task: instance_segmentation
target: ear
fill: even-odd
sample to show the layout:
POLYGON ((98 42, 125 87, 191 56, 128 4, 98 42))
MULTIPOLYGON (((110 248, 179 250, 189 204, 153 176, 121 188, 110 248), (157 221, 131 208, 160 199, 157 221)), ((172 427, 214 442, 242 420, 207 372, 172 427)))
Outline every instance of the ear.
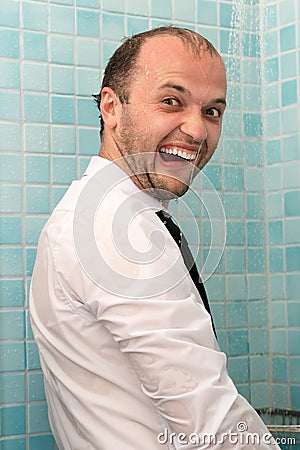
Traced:
POLYGON ((118 111, 120 104, 120 102, 116 95, 112 89, 108 87, 103 87, 101 94, 101 98, 100 107, 101 115, 105 124, 108 128, 113 129, 117 126, 118 122, 118 111))

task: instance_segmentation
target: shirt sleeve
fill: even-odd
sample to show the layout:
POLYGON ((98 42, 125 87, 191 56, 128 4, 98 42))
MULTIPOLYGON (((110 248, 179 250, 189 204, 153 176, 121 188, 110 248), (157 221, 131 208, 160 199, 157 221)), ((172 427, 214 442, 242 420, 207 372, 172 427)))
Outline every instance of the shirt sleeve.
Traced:
MULTIPOLYGON (((226 370, 226 357, 217 347, 209 315, 202 304, 184 265, 179 249, 159 219, 152 210, 138 215, 128 226, 120 221, 113 226, 114 212, 109 208, 106 213, 104 222, 99 213, 95 221, 94 236, 100 257, 99 262, 89 257, 89 246, 87 241, 85 248, 86 257, 84 265, 80 260, 81 274, 76 282, 82 286, 79 290, 81 300, 105 326, 118 344, 121 352, 127 355, 136 373, 142 389, 176 437, 174 443, 176 449, 216 448, 257 448, 236 443, 232 445, 228 439, 240 421, 244 421, 255 432, 262 436, 267 430, 258 416, 246 401, 239 396, 226 370), (213 443, 201 442, 201 435, 215 436, 213 443), (98 276, 95 281, 89 272, 96 265, 98 276)), ((64 282, 68 281, 69 275, 65 269, 64 282)), ((65 267, 62 254, 60 267, 65 267)), ((259 448, 271 448, 267 443, 259 448)), ((77 247, 74 252, 79 255, 77 247)))

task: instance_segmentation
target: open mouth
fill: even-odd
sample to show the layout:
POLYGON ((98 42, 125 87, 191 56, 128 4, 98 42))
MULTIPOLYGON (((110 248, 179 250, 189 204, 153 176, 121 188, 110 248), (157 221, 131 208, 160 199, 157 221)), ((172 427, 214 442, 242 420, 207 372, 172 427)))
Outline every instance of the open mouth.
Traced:
POLYGON ((184 161, 191 162, 196 159, 196 154, 194 153, 189 153, 183 150, 182 150, 175 148, 166 147, 162 147, 158 150, 163 160, 167 162, 175 161, 179 162, 180 161, 184 161))

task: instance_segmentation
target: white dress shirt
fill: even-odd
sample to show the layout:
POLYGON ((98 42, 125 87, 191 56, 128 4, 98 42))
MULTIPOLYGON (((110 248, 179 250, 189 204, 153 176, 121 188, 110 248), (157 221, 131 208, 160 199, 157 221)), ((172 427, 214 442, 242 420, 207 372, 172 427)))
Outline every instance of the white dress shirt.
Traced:
POLYGON ((30 306, 32 327, 38 347, 44 376, 51 428, 60 450, 147 450, 207 448, 213 449, 270 448, 275 449, 280 447, 268 444, 267 430, 251 406, 238 393, 226 371, 226 357, 218 348, 213 332, 210 318, 186 269, 177 245, 155 212, 162 209, 160 202, 137 187, 119 167, 95 155, 81 180, 74 181, 46 224, 39 240, 36 262, 31 283, 30 306), (246 435, 253 432, 259 434, 260 444, 242 442, 246 435), (244 423, 247 430, 242 431, 240 423, 244 423), (238 438, 229 434, 239 431, 238 438))

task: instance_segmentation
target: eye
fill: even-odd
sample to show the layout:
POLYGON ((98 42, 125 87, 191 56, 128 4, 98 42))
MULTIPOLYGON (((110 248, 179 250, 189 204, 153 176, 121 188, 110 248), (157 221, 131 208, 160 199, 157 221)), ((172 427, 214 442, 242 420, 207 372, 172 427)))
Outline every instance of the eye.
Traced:
POLYGON ((214 118, 220 118, 222 114, 221 110, 217 108, 210 108, 206 110, 206 114, 207 114, 213 117, 214 118))
POLYGON ((170 97, 163 99, 162 102, 163 103, 169 106, 179 106, 180 104, 179 100, 175 98, 171 97, 170 97))

